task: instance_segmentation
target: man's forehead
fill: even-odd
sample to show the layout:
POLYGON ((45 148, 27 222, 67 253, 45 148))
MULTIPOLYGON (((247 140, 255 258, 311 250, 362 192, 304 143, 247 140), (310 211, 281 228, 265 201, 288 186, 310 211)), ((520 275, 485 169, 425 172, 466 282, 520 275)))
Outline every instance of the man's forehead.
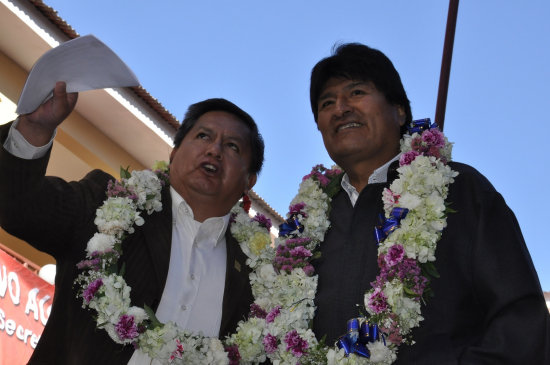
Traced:
POLYGON ((223 129, 225 134, 235 137, 240 137, 244 135, 247 136, 251 133, 250 128, 237 116, 229 112, 215 110, 213 111, 209 111, 201 115, 197 120, 192 129, 199 129, 211 131, 223 129))
POLYGON ((369 80, 365 81, 366 80, 353 79, 341 77, 333 77, 328 79, 321 90, 319 97, 320 99, 329 95, 333 89, 351 89, 357 86, 363 86, 376 88, 373 82, 369 80))

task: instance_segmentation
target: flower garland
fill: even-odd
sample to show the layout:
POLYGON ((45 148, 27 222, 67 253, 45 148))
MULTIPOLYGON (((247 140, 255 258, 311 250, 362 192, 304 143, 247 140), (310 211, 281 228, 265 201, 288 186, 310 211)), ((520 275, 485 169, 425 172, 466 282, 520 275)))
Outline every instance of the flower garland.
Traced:
POLYGON ((96 212, 95 223, 99 230, 89 241, 86 248, 87 259, 78 263, 77 267, 85 271, 75 279, 75 284, 79 287, 78 296, 83 299, 83 307, 95 310, 97 327, 105 329, 110 337, 118 344, 132 344, 154 359, 164 364, 229 364, 228 353, 219 339, 199 336, 188 333, 171 322, 164 324, 160 323, 151 309, 131 306, 130 295, 131 289, 127 284, 117 266, 117 262, 122 254, 122 242, 127 235, 134 232, 133 225, 141 226, 145 222, 141 215, 143 211, 149 214, 162 209, 161 196, 162 187, 168 183, 168 166, 164 161, 154 165, 153 170, 134 171, 130 174, 127 170, 121 169, 121 181, 109 183, 107 193, 108 198, 96 212))
MULTIPOLYGON (((287 221, 280 228, 280 235, 273 247, 266 245, 259 251, 247 215, 237 212, 236 225, 232 225, 232 232, 249 258, 246 263, 253 269, 250 279, 255 300, 248 320, 240 322, 236 333, 227 339, 227 343, 237 346, 242 361, 246 363, 260 363, 268 358, 275 364, 391 364, 396 360, 398 347, 403 343, 412 343, 411 330, 423 320, 420 303, 429 295, 429 278, 438 276, 434 265, 436 244, 446 223, 445 201, 449 186, 457 175, 447 164, 451 157, 452 145, 434 125, 429 126, 429 119, 415 122, 412 135, 407 134, 401 141, 399 176, 383 194, 385 220, 378 229, 379 235, 378 262, 380 273, 365 296, 365 308, 370 317, 354 322, 371 332, 371 340, 363 344, 363 351, 350 350, 346 345, 330 347, 318 342, 310 327, 315 311, 314 299, 317 288, 317 277, 310 263, 317 254, 317 249, 330 225, 328 217, 331 199, 339 189, 341 170, 317 166, 303 179, 296 197, 292 200, 287 221)), ((357 331, 351 335, 352 347, 359 348, 357 331)))
POLYGON ((275 364, 391 364, 396 358, 398 345, 410 340, 410 331, 421 322, 420 302, 429 291, 429 278, 437 274, 433 265, 436 244, 446 223, 445 202, 449 185, 457 174, 446 165, 451 156, 451 145, 438 129, 420 130, 402 139, 399 176, 383 194, 386 224, 397 209, 405 209, 401 222, 391 227, 392 234, 380 238, 378 263, 381 271, 371 290, 365 294, 365 307, 370 316, 369 321, 379 327, 382 334, 366 345, 366 357, 359 356, 343 348, 328 347, 318 342, 309 325, 315 313, 314 299, 317 288, 317 278, 310 263, 330 224, 328 217, 331 198, 339 189, 341 171, 317 166, 302 181, 298 194, 291 203, 289 215, 273 248, 270 244, 270 221, 259 213, 253 220, 239 204, 233 208, 231 231, 248 257, 247 264, 251 268, 250 281, 255 300, 248 320, 239 322, 237 331, 225 340, 225 345, 220 340, 191 334, 179 328, 172 322, 161 324, 150 309, 130 306, 130 289, 117 267, 117 262, 122 254, 121 241, 134 231, 133 226, 145 224, 141 212, 151 213, 162 209, 160 194, 163 185, 168 182, 167 164, 156 165, 153 171, 121 171, 121 181, 108 185, 108 198, 97 211, 95 221, 99 231, 87 242, 87 259, 77 265, 85 271, 75 280, 84 307, 96 311, 97 327, 104 328, 115 343, 132 344, 163 364, 219 364, 260 363, 268 358, 275 364))

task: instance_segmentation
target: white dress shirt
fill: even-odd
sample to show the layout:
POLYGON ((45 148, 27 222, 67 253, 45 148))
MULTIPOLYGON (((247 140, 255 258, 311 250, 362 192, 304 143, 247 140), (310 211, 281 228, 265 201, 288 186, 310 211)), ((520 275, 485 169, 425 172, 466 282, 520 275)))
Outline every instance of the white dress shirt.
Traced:
MULTIPOLYGON (((226 268, 226 246, 225 233, 228 226, 229 216, 207 218, 203 223, 195 221, 192 209, 174 189, 170 187, 173 217, 172 242, 167 280, 156 315, 159 320, 164 323, 169 321, 177 323, 180 327, 196 334, 201 333, 207 336, 218 337, 221 323, 226 268)), ((13 155, 26 159, 36 159, 44 156, 53 142, 53 138, 46 146, 36 147, 28 143, 25 139, 15 128, 17 119, 10 129, 8 136, 4 144, 4 148, 13 155)), ((158 364, 140 351, 136 350, 130 360, 129 365, 158 364)))
MULTIPOLYGON (((386 163, 375 170, 373 172, 369 177, 368 184, 377 183, 383 183, 387 182, 387 174, 389 166, 391 163, 400 158, 401 154, 398 154, 393 158, 386 163)), ((348 174, 345 173, 341 181, 341 185, 343 189, 348 195, 353 207, 355 205, 359 196, 359 193, 353 185, 351 185, 348 174)))
MULTIPOLYGON (((173 223, 172 242, 168 277, 156 315, 159 320, 164 323, 169 321, 177 323, 180 327, 196 334, 201 333, 207 336, 217 337, 220 330, 227 256, 225 234, 229 220, 229 214, 223 217, 212 217, 201 223, 194 220, 192 210, 182 197, 170 186, 172 201, 173 223)), ((129 365, 158 364, 138 349, 130 360, 129 365)))

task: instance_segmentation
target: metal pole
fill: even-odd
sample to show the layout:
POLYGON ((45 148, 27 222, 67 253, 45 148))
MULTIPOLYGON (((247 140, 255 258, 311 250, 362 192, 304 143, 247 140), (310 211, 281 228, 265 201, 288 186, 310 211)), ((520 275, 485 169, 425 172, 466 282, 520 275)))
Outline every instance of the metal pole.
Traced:
POLYGON ((450 0, 449 5, 446 29, 443 52, 440 76, 438 93, 435 116, 435 121, 441 130, 443 131, 449 81, 455 31, 459 0, 450 0))

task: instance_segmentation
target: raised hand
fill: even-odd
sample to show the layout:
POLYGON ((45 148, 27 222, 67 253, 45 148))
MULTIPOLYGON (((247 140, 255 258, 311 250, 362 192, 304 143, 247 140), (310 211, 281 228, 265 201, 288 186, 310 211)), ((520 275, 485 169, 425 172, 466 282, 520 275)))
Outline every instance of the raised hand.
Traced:
POLYGON ((25 138, 28 142, 35 146, 42 146, 49 142, 55 130, 73 110, 77 101, 78 93, 66 93, 66 82, 57 82, 53 91, 53 97, 43 104, 38 107, 34 112, 19 116, 19 122, 16 128, 25 138))

